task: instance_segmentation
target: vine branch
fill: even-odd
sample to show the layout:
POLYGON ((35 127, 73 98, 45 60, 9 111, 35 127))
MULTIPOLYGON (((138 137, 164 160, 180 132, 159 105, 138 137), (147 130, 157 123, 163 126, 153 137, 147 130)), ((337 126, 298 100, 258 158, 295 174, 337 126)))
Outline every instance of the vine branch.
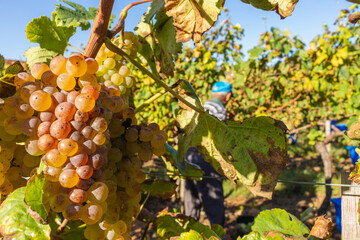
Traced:
POLYGON ((118 23, 114 26, 112 30, 110 30, 107 36, 111 39, 112 38, 118 33, 122 31, 123 31, 125 23, 125 18, 127 17, 127 13, 129 9, 137 5, 149 2, 152 2, 156 0, 144 0, 142 1, 134 2, 129 4, 121 11, 118 23))
POLYGON ((169 92, 175 97, 182 102, 187 106, 195 111, 199 113, 205 113, 205 111, 195 106, 186 100, 170 87, 167 85, 159 78, 154 74, 148 70, 135 60, 123 51, 113 44, 112 43, 109 38, 107 38, 103 41, 105 42, 107 48, 116 53, 124 57, 145 74, 146 74, 150 77, 157 83, 164 88, 168 92, 169 92))
POLYGON ((147 106, 151 103, 159 98, 165 94, 163 93, 167 93, 166 92, 164 89, 159 92, 155 94, 151 97, 145 101, 145 102, 135 109, 136 114, 137 113, 140 112, 147 106))
POLYGON ((99 6, 98 8, 98 12, 95 18, 93 26, 91 30, 91 34, 85 50, 83 54, 87 57, 95 58, 95 57, 104 41, 103 37, 107 35, 109 22, 113 6, 115 0, 100 0, 99 6))
POLYGON ((295 98, 285 104, 281 106, 276 108, 270 109, 266 112, 270 113, 268 112, 273 112, 281 110, 292 104, 298 100, 302 95, 302 93, 299 93, 295 98))

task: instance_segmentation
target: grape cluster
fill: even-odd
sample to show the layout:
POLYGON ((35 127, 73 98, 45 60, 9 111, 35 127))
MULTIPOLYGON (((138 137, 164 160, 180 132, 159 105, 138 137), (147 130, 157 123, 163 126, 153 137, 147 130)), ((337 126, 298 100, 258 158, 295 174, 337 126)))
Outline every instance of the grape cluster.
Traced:
MULTIPOLYGON (((120 88, 113 84, 99 83, 95 75, 99 67, 96 59, 86 58, 77 52, 67 58, 60 56, 53 58, 49 64, 37 63, 31 67, 31 74, 24 72, 17 74, 14 81, 17 91, 15 95, 6 99, 0 109, 0 194, 8 194, 15 188, 26 185, 25 178, 31 176, 41 163, 46 180, 44 188, 44 203, 47 208, 69 220, 81 220, 86 224, 85 237, 90 240, 109 239, 130 239, 130 234, 132 219, 140 212, 140 187, 146 176, 141 170, 142 162, 150 160, 154 154, 161 157, 165 152, 166 133, 156 124, 138 124, 134 109, 129 107, 120 88)), ((138 49, 133 43, 130 51, 138 49)), ((130 44, 124 40, 124 49, 130 44)))
MULTIPOLYGON (((135 77, 131 76, 131 72, 129 68, 124 61, 122 57, 109 50, 105 45, 102 45, 95 59, 99 62, 99 69, 97 75, 102 83, 106 86, 110 86, 114 85, 118 87, 123 95, 128 91, 133 86, 135 82, 135 77)), ((115 45, 122 49, 123 51, 131 56, 136 56, 137 53, 141 48, 138 38, 134 33, 130 32, 124 32, 123 38, 120 36, 116 38, 112 41, 115 45)))

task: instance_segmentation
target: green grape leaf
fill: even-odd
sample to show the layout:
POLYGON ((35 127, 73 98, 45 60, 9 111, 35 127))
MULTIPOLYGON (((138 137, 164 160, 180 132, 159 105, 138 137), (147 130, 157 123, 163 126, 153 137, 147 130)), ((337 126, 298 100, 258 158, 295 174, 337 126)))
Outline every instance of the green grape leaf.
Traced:
POLYGON ((165 147, 166 151, 164 155, 165 159, 171 162, 171 164, 175 166, 180 172, 184 172, 185 171, 185 167, 183 163, 181 162, 179 158, 178 151, 172 147, 172 146, 167 143, 165 143, 165 147))
POLYGON ((192 39, 195 42, 199 42, 201 39, 203 34, 211 28, 216 22, 225 1, 223 0, 211 0, 207 1, 193 0, 186 0, 182 1, 174 0, 165 0, 165 6, 166 14, 174 18, 174 24, 176 32, 176 40, 179 42, 186 42, 192 39))
MULTIPOLYGON (((227 123, 220 121, 207 113, 199 113, 192 110, 182 110, 177 119, 182 133, 179 137, 179 158, 184 159, 185 154, 189 147, 198 147, 198 149, 204 156, 206 160, 212 164, 217 171, 233 181, 238 179, 251 191, 256 195, 270 198, 277 181, 278 177, 283 170, 287 162, 287 143, 285 135, 286 127, 283 122, 267 117, 260 117, 247 119, 242 122, 228 121, 227 123)), ((186 96, 187 101, 199 103, 191 92, 180 93, 181 95, 186 96)))
POLYGON ((256 8, 258 8, 267 11, 271 11, 275 10, 281 17, 281 18, 285 18, 291 15, 296 5, 299 0, 242 0, 242 2, 249 4, 250 4, 256 8))
POLYGON ((262 211, 255 219, 254 224, 252 227, 252 231, 256 231, 262 234, 266 232, 272 231, 293 237, 302 238, 305 234, 309 234, 310 231, 305 224, 304 224, 293 215, 288 213, 284 210, 274 208, 276 209, 262 211))
POLYGON ((5 60, 3 56, 0 54, 0 73, 4 68, 5 64, 5 60))
POLYGON ((191 218, 187 224, 186 229, 191 230, 189 231, 194 230, 199 233, 206 238, 215 237, 215 239, 222 239, 216 233, 207 226, 204 225, 197 221, 191 218))
POLYGON ((219 224, 212 224, 211 226, 211 230, 215 232, 216 234, 222 238, 226 233, 223 227, 219 224))
POLYGON ((30 42, 35 42, 39 43, 41 47, 51 51, 54 51, 58 53, 63 53, 66 49, 69 38, 75 33, 75 27, 70 26, 70 27, 61 26, 57 26, 55 22, 45 16, 41 16, 40 18, 36 18, 29 22, 26 28, 26 35, 30 42))
POLYGON ((169 181, 155 180, 146 180, 141 186, 142 191, 146 192, 150 192, 151 195, 158 196, 164 199, 167 199, 171 197, 175 194, 175 190, 177 185, 174 183, 169 181))
POLYGON ((164 4, 163 0, 158 0, 153 2, 139 24, 136 28, 137 34, 142 38, 142 42, 144 42, 145 47, 139 53, 146 59, 153 71, 156 68, 155 72, 159 73, 161 77, 173 76, 174 66, 174 55, 181 51, 182 45, 176 42, 175 35, 175 31, 172 18, 167 16, 164 9, 164 4), (154 24, 152 20, 155 15, 156 23, 154 24))
POLYGON ((38 47, 31 47, 24 53, 24 57, 25 56, 27 60, 26 61, 29 67, 30 67, 35 63, 40 62, 49 63, 51 59, 57 55, 57 52, 49 50, 44 48, 38 47))
POLYGON ((44 225, 40 223, 33 218, 29 212, 29 210, 24 201, 25 187, 17 189, 6 198, 0 207, 0 233, 7 239, 27 239, 50 240, 50 229, 49 225, 44 225))
POLYGON ((249 54, 249 58, 251 59, 255 59, 259 57, 262 52, 263 54, 263 49, 260 47, 256 47, 252 49, 251 48, 248 52, 249 54))
POLYGON ((166 237, 166 239, 170 239, 170 237, 177 236, 186 231, 174 218, 169 215, 162 215, 164 216, 157 217, 156 222, 157 230, 157 234, 161 237, 166 237))
POLYGON ((66 0, 60 0, 63 2, 67 4, 73 8, 73 9, 67 7, 60 4, 58 4, 55 10, 56 15, 55 20, 57 25, 60 26, 72 27, 76 27, 80 26, 82 30, 86 30, 90 28, 90 20, 94 20, 97 12, 97 8, 91 7, 87 10, 86 9, 86 8, 79 4, 66 0))
POLYGON ((45 224, 47 220, 48 213, 43 203, 43 189, 45 182, 45 177, 42 175, 33 175, 28 181, 26 188, 25 195, 25 202, 30 208, 33 212, 32 215, 34 219, 39 221, 40 223, 45 224))
POLYGON ((148 12, 145 16, 144 21, 146 23, 150 23, 150 22, 156 14, 164 9, 164 4, 165 4, 164 0, 157 0, 153 2, 152 3, 150 7, 148 12))
POLYGON ((252 232, 246 235, 241 238, 242 237, 238 237, 237 240, 266 240, 266 237, 262 236, 260 233, 256 232, 252 232))
POLYGON ((202 238, 201 234, 194 230, 191 230, 188 232, 181 233, 179 238, 177 239, 180 240, 203 240, 203 236, 202 238))
POLYGON ((15 62, 6 68, 5 73, 6 74, 16 74, 20 72, 24 71, 24 68, 20 62, 21 61, 17 61, 15 62))

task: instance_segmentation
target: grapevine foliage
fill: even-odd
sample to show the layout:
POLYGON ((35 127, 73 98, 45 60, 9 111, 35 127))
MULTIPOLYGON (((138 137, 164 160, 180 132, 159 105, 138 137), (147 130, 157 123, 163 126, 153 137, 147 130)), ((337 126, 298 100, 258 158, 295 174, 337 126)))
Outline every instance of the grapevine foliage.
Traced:
MULTIPOLYGON (((331 95, 327 92, 316 99, 307 99, 308 92, 330 90, 322 85, 297 88, 301 78, 295 70, 304 70, 304 74, 322 82, 328 81, 335 69, 329 69, 327 63, 339 66, 338 79, 329 82, 339 82, 349 77, 351 70, 346 64, 352 64, 356 59, 349 60, 347 52, 335 44, 341 40, 346 50, 353 49, 353 42, 347 40, 351 33, 335 41, 324 34, 323 40, 316 40, 317 47, 323 51, 306 52, 300 40, 275 29, 263 35, 261 44, 249 52, 249 60, 243 61, 237 52, 242 47, 237 44, 244 31, 224 20, 219 29, 202 37, 216 22, 225 1, 186 1, 160 0, 154 1, 136 29, 137 35, 126 32, 102 45, 95 60, 74 52, 68 59, 62 56, 67 49, 69 40, 79 26, 83 30, 88 29, 96 14, 96 8, 86 8, 67 0, 61 0, 72 8, 59 4, 50 18, 42 16, 30 22, 26 30, 29 41, 39 43, 37 47, 30 48, 25 54, 31 73, 26 73, 20 63, 14 63, 1 73, 2 87, 15 84, 17 94, 5 95, 1 88, 1 97, 7 97, 0 110, 1 155, 0 190, 3 195, 8 195, 0 207, 0 229, 3 236, 18 239, 30 238, 47 239, 61 226, 59 213, 68 221, 67 230, 59 229, 59 236, 69 240, 69 233, 74 232, 74 239, 117 238, 130 239, 131 221, 140 214, 141 191, 168 199, 174 194, 176 185, 167 181, 145 181, 145 174, 140 170, 142 161, 149 161, 154 154, 163 157, 169 173, 191 175, 201 180, 202 172, 198 167, 182 162, 188 147, 196 146, 217 170, 233 181, 240 180, 255 194, 270 198, 279 175, 284 168, 287 160, 286 126, 280 121, 261 115, 272 106, 283 104, 280 96, 288 79, 292 80, 294 88, 284 92, 288 98, 300 93, 299 102, 315 104, 331 95), (201 101, 191 84, 202 88, 199 95, 204 98, 212 83, 229 72, 238 73, 245 71, 234 84, 240 95, 245 95, 236 103, 244 107, 231 113, 243 122, 221 122, 204 111, 201 101), (174 121, 164 120, 168 131, 176 125, 180 131, 173 134, 173 142, 178 141, 178 150, 164 143, 168 140, 167 133, 154 123, 148 124, 152 114, 159 120, 166 116, 177 117, 174 121), (174 98, 153 82, 171 84, 174 98), (181 49, 181 43, 191 40, 198 43, 194 49, 181 49), (153 75, 136 65, 137 60, 153 71, 153 75), (253 102, 254 94, 262 90, 268 91, 253 102), (133 62, 133 77, 127 62, 133 62), (113 48, 120 56, 109 50, 111 43, 113 48), (141 115, 142 123, 138 123, 137 113, 141 115), (281 78, 268 78, 268 73, 281 78), (139 78, 134 88, 134 76, 139 78), (261 84, 264 78, 270 80, 265 84, 261 84), (157 106, 162 110, 154 115, 157 106), (331 50, 334 46, 338 47, 336 52, 331 50), (135 71, 135 65, 142 71, 135 71), (135 104, 137 110, 129 107, 135 104), (216 61, 223 63, 220 68, 216 61)), ((158 235, 164 239, 175 237, 179 239, 220 239, 225 232, 218 226, 205 226, 186 216, 165 211, 147 220, 156 223, 158 235)), ((245 1, 264 10, 276 10, 284 17, 291 13, 297 1, 265 1, 245 1)), ((270 225, 281 234, 303 236, 307 231, 294 219, 295 223, 281 222, 280 226, 270 225), (295 227, 291 232, 287 226, 295 227)), ((343 86, 338 89, 343 98, 349 94, 343 86)), ((350 32, 350 27, 345 25, 341 30, 343 34, 350 32)), ((253 230, 263 233, 256 223, 253 230)), ((0 70, 3 70, 3 58, 0 56, 0 70)), ((298 113, 301 106, 289 113, 298 113)), ((290 215, 283 214, 279 217, 283 219, 290 215)))

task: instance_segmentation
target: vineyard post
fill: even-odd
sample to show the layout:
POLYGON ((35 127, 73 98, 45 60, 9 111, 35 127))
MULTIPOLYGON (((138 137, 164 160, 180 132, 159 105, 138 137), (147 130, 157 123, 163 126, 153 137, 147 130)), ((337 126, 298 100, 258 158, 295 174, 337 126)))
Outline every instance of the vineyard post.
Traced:
MULTIPOLYGON (((325 120, 325 137, 328 137, 331 133, 331 121, 329 120, 325 120)), ((331 143, 329 142, 326 146, 327 151, 330 153, 331 149, 331 143)))
MULTIPOLYGON (((342 199, 341 200, 341 215, 342 231, 342 235, 341 240, 351 240, 360 239, 360 231, 359 214, 358 210, 359 206, 360 191, 360 187, 342 187, 341 190, 342 199)), ((353 182, 348 179, 349 172, 341 171, 341 184, 350 184, 355 186, 359 186, 353 182)))

